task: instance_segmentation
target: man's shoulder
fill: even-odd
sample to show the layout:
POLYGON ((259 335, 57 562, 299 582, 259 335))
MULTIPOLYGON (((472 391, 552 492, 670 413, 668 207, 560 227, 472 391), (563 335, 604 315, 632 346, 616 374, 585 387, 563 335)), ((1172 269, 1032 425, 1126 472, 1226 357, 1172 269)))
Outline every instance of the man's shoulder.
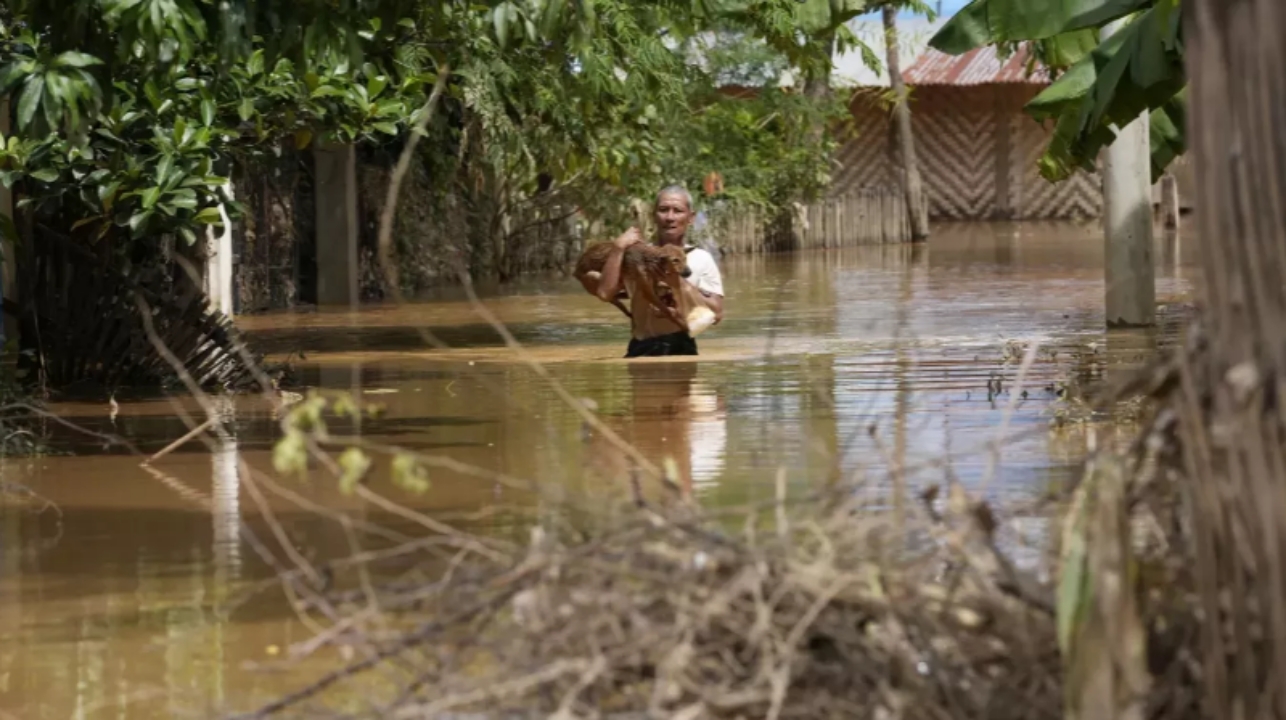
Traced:
POLYGON ((712 253, 705 249, 698 246, 691 246, 685 249, 687 254, 689 264, 695 263, 717 267, 717 263, 712 253))

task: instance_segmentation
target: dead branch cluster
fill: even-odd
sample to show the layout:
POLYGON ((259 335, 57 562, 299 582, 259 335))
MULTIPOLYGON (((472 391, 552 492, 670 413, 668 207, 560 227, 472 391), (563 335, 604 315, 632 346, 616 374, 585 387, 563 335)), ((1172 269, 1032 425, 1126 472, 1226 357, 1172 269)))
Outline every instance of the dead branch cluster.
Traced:
POLYGON ((511 554, 462 551, 433 582, 392 582, 381 589, 336 590, 327 600, 346 618, 323 641, 357 648, 365 657, 261 711, 266 715, 309 707, 314 714, 323 695, 368 687, 372 668, 403 673, 399 694, 378 711, 380 717, 451 717, 460 712, 483 712, 485 717, 605 717, 646 711, 646 717, 719 718, 1036 718, 1061 716, 1062 699, 1051 590, 1020 574, 994 547, 987 512, 955 487, 941 503, 926 497, 926 524, 915 532, 893 526, 891 517, 849 500, 823 509, 815 502, 777 513, 746 511, 743 523, 729 523, 727 514, 685 518, 645 506, 612 530, 590 538, 535 528, 530 543, 511 554), (390 621, 390 608, 408 609, 390 621))

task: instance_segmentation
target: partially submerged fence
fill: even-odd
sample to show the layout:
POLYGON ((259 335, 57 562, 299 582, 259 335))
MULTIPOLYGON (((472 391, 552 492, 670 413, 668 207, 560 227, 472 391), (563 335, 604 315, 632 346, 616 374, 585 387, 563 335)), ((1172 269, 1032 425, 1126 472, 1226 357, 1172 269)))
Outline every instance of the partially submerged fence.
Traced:
POLYGON ((752 207, 726 206, 712 211, 710 233, 714 242, 728 253, 755 253, 802 249, 831 248, 902 243, 910 241, 911 237, 905 194, 898 187, 873 187, 859 189, 798 208, 787 224, 752 207))

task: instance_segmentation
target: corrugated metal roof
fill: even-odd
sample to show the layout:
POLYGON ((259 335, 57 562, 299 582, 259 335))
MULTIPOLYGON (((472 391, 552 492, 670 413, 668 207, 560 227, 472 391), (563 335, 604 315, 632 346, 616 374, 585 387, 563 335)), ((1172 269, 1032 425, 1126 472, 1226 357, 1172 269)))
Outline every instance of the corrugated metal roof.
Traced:
POLYGON ((1027 47, 1023 47, 1002 62, 994 47, 977 48, 958 56, 949 55, 927 47, 912 66, 903 71, 902 75, 905 82, 911 85, 930 86, 938 85, 971 86, 990 84, 1021 84, 1042 85, 1049 84, 1048 74, 1044 67, 1037 63, 1029 77, 1026 66, 1029 54, 1027 47))

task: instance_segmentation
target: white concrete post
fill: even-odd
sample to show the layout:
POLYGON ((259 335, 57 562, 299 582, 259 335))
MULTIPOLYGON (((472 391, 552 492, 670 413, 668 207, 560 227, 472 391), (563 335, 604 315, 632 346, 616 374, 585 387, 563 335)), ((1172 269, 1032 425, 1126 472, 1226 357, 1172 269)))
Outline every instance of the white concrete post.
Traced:
POLYGON ((354 145, 321 146, 314 150, 315 168, 317 291, 319 306, 347 306, 351 309, 357 309, 359 296, 358 275, 358 248, 356 159, 354 145))
MULTIPOLYGON (((1155 273, 1153 261, 1153 226, 1149 123, 1147 112, 1123 128, 1115 128, 1118 137, 1104 152, 1102 172, 1104 205, 1106 305, 1107 327, 1142 327, 1155 325, 1155 273)), ((1105 36, 1118 31, 1126 20, 1117 20, 1105 27, 1105 36)))
MULTIPOLYGON (((224 203, 219 202, 218 207, 222 222, 222 232, 216 236, 214 226, 208 226, 206 234, 206 259, 204 277, 204 290, 209 300, 210 307, 229 317, 233 316, 233 247, 232 224, 224 203)), ((232 185, 230 181, 220 188, 227 200, 235 199, 232 185)))

